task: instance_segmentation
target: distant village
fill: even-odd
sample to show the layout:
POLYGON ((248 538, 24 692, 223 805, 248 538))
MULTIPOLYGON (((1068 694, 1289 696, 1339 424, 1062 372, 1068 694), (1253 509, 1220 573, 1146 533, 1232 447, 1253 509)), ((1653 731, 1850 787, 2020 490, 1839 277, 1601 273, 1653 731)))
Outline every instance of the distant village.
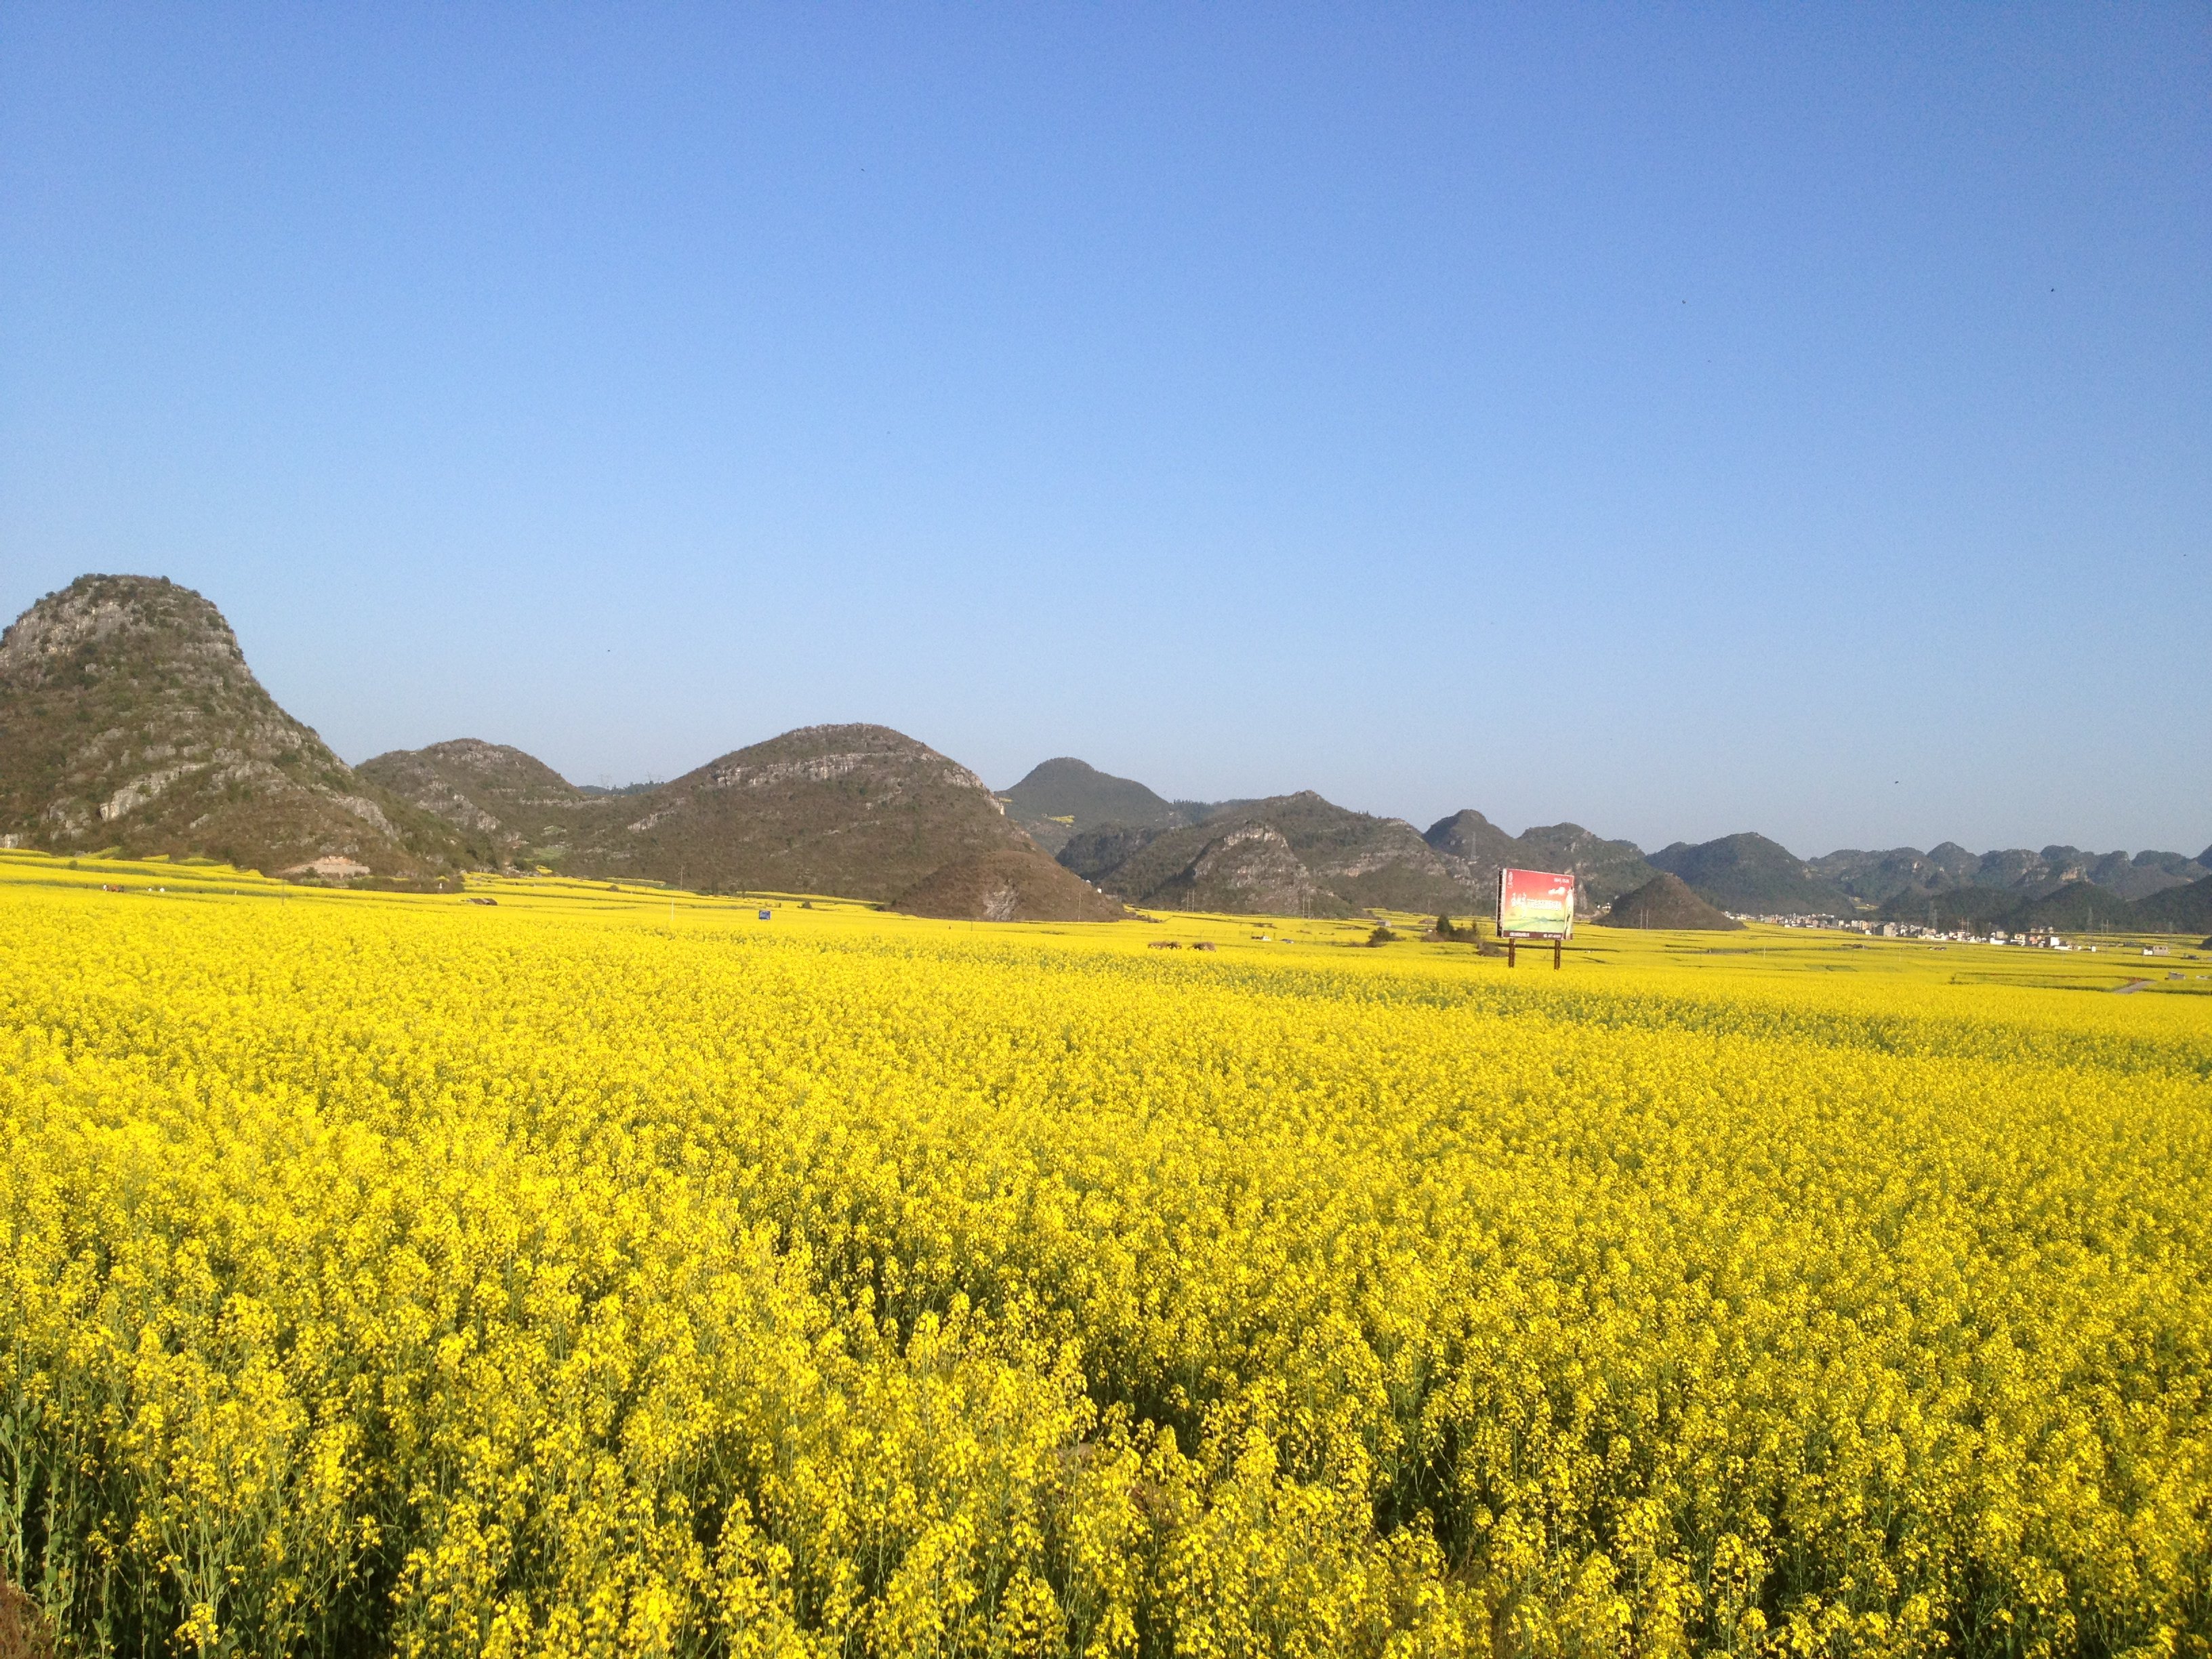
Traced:
MULTIPOLYGON (((1948 930, 1903 922, 1841 919, 1827 915, 1759 915, 1730 912, 1737 920, 1794 927, 1850 932, 1870 937, 2066 951, 2100 951, 2100 945, 2071 941, 2054 932, 2041 930, 2009 933, 1995 927, 1980 933, 1966 928, 1948 930)), ((2163 957, 2172 954, 2168 945, 2101 946, 2114 951, 2140 951, 2143 956, 2163 957)))

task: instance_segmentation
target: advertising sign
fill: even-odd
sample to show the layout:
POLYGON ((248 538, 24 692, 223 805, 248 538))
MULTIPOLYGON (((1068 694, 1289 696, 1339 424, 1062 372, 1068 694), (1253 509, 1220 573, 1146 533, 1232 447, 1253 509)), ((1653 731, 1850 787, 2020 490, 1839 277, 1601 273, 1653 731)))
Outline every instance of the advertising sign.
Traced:
POLYGON ((1572 937, 1575 884, 1573 874, 1502 869, 1499 873, 1497 928, 1500 939, 1555 940, 1572 937))

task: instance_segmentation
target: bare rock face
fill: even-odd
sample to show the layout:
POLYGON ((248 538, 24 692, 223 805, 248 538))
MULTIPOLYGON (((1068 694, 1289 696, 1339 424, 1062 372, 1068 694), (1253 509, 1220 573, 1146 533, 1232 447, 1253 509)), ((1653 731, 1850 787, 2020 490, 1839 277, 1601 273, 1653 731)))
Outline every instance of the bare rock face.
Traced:
POLYGON ((1312 874, 1281 832, 1261 822, 1238 826, 1211 840, 1185 870, 1155 890, 1150 902, 1164 907, 1247 914, 1297 915, 1308 911, 1320 890, 1312 874))
POLYGON ((315 860, 338 858, 379 876, 416 878, 449 872, 472 860, 465 839, 353 773, 312 731, 281 709, 250 672, 234 634, 215 606, 197 593, 160 578, 88 575, 40 601, 0 635, 0 832, 18 845, 66 853, 113 848, 128 855, 205 856, 270 872, 305 872, 315 860))

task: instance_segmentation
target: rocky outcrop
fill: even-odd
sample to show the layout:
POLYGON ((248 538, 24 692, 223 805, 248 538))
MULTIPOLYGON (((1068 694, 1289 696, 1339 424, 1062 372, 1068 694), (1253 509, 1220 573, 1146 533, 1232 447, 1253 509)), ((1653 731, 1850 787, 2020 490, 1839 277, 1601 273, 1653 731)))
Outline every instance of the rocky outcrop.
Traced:
POLYGON ((45 850, 203 856, 271 872, 303 871, 319 858, 339 857, 382 877, 415 878, 449 872, 477 859, 465 836, 355 774, 311 730, 280 708, 249 670, 234 635, 216 607, 199 594, 159 578, 89 574, 36 603, 0 636, 0 834, 45 850))
POLYGON ((1161 907, 1245 914, 1300 915, 1308 913, 1322 890, 1313 873, 1292 850, 1285 836, 1267 824, 1256 823, 1239 826, 1211 840, 1185 869, 1152 891, 1147 902, 1161 907))
POLYGON ((1123 917, 1124 908, 1035 848, 1014 848, 986 853, 959 860, 937 871, 896 901, 894 908, 920 916, 996 922, 1036 921, 1111 921, 1123 917))

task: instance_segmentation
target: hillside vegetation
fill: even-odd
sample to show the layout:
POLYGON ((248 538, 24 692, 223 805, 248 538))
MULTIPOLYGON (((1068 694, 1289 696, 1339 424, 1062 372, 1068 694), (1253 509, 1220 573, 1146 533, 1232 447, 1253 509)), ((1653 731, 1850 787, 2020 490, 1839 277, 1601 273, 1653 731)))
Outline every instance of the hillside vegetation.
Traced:
POLYGON ((1469 808, 1436 823, 1425 834, 1425 840, 1450 862, 1480 902, 1493 900, 1498 870, 1509 867, 1571 873, 1577 877, 1579 906, 1586 911, 1606 903, 1621 893, 1648 882, 1655 873, 1633 842, 1605 839, 1574 823, 1531 827, 1517 836, 1508 836, 1479 812, 1469 808))
POLYGON ((918 916, 991 921, 1112 921, 1122 916, 1123 908, 1034 848, 981 853, 941 867, 896 900, 896 908, 918 916))
POLYGON ((1179 827, 1195 820, 1139 782, 1100 772, 1079 758, 1060 757, 1042 763, 1001 795, 1009 813, 1047 853, 1058 854, 1074 836, 1107 825, 1158 830, 1179 827))
POLYGON ((1337 807, 1310 791, 1222 809, 1197 825, 1154 833, 1117 827, 1077 837, 1061 852, 1062 861, 1131 903, 1163 908, 1254 914, 1340 915, 1376 906, 1434 913, 1469 908, 1471 890, 1407 823, 1337 807))
MULTIPOLYGON (((465 739, 378 757, 363 769, 425 808, 493 838, 509 863, 550 866, 569 874, 667 883, 710 893, 755 890, 829 894, 889 902, 945 867, 994 852, 1038 853, 975 775, 923 744, 884 726, 849 725, 803 728, 732 753, 667 783, 620 792, 585 792, 520 750, 465 739)), ((1060 908, 1075 897, 1034 869, 1023 878, 1023 890, 1060 890, 1060 908)))
POLYGON ((476 739, 458 739, 414 750, 391 751, 374 757, 357 769, 360 775, 493 846, 503 863, 532 863, 541 857, 557 857, 575 839, 579 827, 596 811, 600 817, 619 817, 620 802, 592 796, 564 779, 550 767, 519 749, 476 739))
POLYGON ((1675 875, 1707 901, 1723 909, 1755 914, 1824 914, 1850 916, 1856 909, 1848 894, 1814 877, 1806 863, 1767 837, 1747 831, 1697 845, 1678 842, 1646 857, 1654 869, 1675 875))
POLYGON ((1617 897, 1596 920, 1607 927, 1684 931, 1739 931, 1744 925, 1704 900, 1679 877, 1662 872, 1642 887, 1617 897))
POLYGON ((341 857, 379 877, 422 879, 482 861, 489 845, 354 773, 312 732, 279 708, 247 667, 235 636, 215 606, 194 592, 155 577, 87 575, 39 601, 0 635, 0 842, 68 852, 112 848, 129 855, 201 856, 270 872, 294 870, 319 858, 341 857))
POLYGON ((976 775, 918 741, 882 726, 851 724, 805 727, 731 753, 644 794, 621 799, 615 813, 581 824, 562 867, 580 874, 670 881, 708 891, 772 890, 891 901, 948 864, 986 853, 1034 848, 976 775))

